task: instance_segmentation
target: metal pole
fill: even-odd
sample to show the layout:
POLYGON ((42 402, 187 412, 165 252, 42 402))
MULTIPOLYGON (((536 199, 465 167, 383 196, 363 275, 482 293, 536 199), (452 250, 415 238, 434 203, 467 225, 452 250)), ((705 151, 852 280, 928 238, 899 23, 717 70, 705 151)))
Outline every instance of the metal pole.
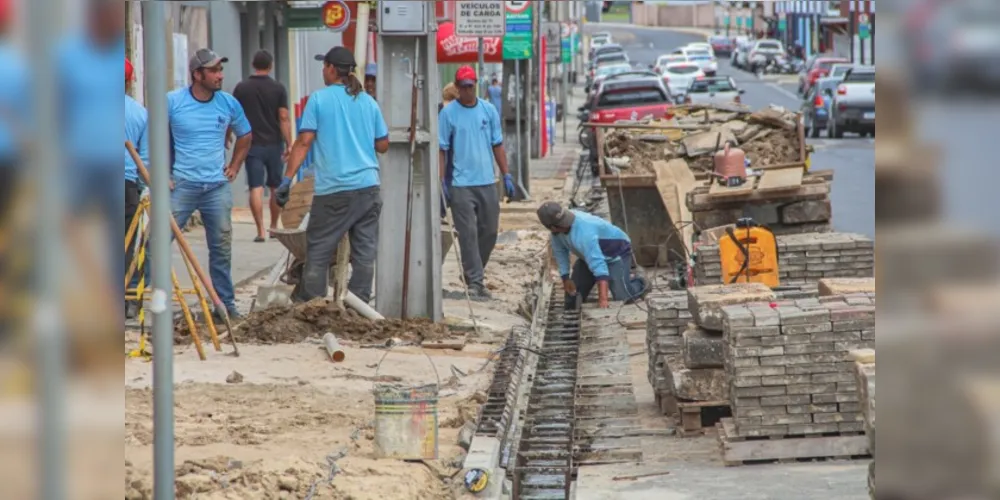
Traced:
MULTIPOLYGON (((67 497, 65 391, 66 341, 60 306, 62 251, 66 247, 62 237, 64 206, 61 196, 36 196, 35 212, 38 236, 34 252, 42 264, 35 267, 35 278, 38 288, 39 296, 33 328, 37 331, 37 368, 39 404, 39 470, 45 473, 38 474, 39 498, 45 500, 61 500, 67 497)), ((66 3, 55 0, 36 0, 28 4, 29 27, 27 31, 31 57, 35 60, 48 60, 58 41, 62 39, 62 13, 66 3)), ((56 105, 58 95, 52 68, 49 64, 33 64, 32 69, 35 125, 41 130, 60 130, 56 105)), ((32 141, 27 160, 38 186, 57 192, 63 187, 60 169, 62 164, 61 150, 38 138, 32 141)))
MULTIPOLYGON (((167 61, 164 4, 163 0, 144 3, 143 10, 147 105, 149 114, 148 129, 150 158, 151 242, 151 255, 167 256, 171 254, 170 168, 169 141, 166 96, 167 69, 162 61, 167 61)), ((174 496, 174 440, 173 347, 172 300, 171 261, 167 258, 154 258, 151 262, 153 290, 150 309, 153 314, 154 468, 154 485, 153 496, 158 500, 172 500, 174 496)))
POLYGON ((484 38, 480 37, 478 39, 478 64, 477 75, 479 79, 477 86, 478 96, 486 96, 486 85, 484 82, 485 59, 484 48, 484 38))
POLYGON ((523 163, 525 159, 523 154, 522 143, 523 143, 521 133, 522 131, 521 114, 523 96, 522 89, 526 87, 522 84, 520 67, 521 65, 521 60, 514 60, 515 72, 515 79, 514 83, 515 99, 515 120, 516 140, 517 156, 516 154, 517 166, 517 180, 523 191, 528 195, 523 182, 524 174, 523 163))
POLYGON ((855 44, 856 28, 856 19, 855 14, 852 9, 849 13, 849 17, 848 21, 849 29, 850 54, 849 58, 852 64, 855 62, 855 52, 856 48, 855 44))

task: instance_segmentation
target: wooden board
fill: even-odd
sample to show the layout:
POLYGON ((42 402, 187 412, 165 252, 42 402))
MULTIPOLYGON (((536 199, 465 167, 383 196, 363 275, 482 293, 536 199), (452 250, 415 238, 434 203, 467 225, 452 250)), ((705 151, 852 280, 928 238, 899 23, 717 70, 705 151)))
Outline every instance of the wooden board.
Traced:
POLYGON ((694 189, 697 182, 694 175, 686 161, 682 159, 675 159, 668 162, 654 162, 653 167, 656 174, 656 185, 671 220, 675 227, 681 227, 679 236, 689 256, 692 251, 693 224, 684 224, 691 219, 691 214, 686 203, 687 193, 694 189))
POLYGON ((282 226, 285 228, 298 228, 300 223, 304 218, 306 214, 310 211, 314 192, 314 177, 309 177, 291 187, 289 200, 284 208, 281 215, 282 226))
POLYGON ((800 459, 835 458, 846 458, 870 455, 868 439, 866 435, 822 437, 811 437, 780 439, 739 441, 730 438, 733 432, 732 420, 726 418, 719 426, 719 437, 722 449, 723 461, 727 466, 743 465, 747 462, 770 461, 788 461, 800 459))
POLYGON ((717 182, 713 179, 709 191, 708 196, 710 200, 715 200, 729 198, 738 198, 752 195, 754 192, 756 179, 752 178, 748 179, 743 185, 735 187, 727 187, 717 182))
POLYGON ((802 186, 804 174, 804 169, 800 167, 792 167, 792 168, 768 170, 763 173, 757 186, 758 191, 764 193, 779 191, 786 191, 797 190, 802 186))

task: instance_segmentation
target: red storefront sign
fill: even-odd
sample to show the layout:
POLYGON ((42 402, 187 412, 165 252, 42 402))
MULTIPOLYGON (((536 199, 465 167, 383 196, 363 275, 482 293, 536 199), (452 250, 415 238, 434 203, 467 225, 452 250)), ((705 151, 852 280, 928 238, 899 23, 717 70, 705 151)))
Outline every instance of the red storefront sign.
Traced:
MULTIPOLYGON (((478 38, 461 37, 456 36, 453 22, 444 22, 439 25, 437 36, 437 60, 438 64, 459 63, 478 63, 478 38)), ((502 38, 484 38, 484 57, 486 63, 502 63, 502 38)))

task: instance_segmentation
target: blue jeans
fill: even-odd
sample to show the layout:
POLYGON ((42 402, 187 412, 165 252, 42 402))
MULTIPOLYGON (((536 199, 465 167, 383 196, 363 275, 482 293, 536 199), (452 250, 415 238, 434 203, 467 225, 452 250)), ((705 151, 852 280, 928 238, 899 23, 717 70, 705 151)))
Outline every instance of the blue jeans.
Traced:
POLYGON ((125 260, 124 241, 126 233, 124 191, 120 186, 124 184, 122 168, 109 167, 97 164, 83 164, 73 166, 73 171, 65 187, 68 191, 70 198, 71 217, 83 215, 88 210, 96 208, 109 225, 110 231, 106 234, 111 243, 109 255, 112 273, 109 277, 118 291, 120 296, 124 297, 124 269, 120 274, 114 270, 123 269, 120 264, 125 260))
MULTIPOLYGON (((611 300, 632 303, 638 300, 646 293, 646 281, 641 277, 632 275, 630 266, 631 260, 631 255, 622 258, 608 263, 609 275, 609 288, 611 300)), ((573 266, 571 278, 575 285, 581 301, 585 302, 596 284, 596 279, 584 260, 579 258, 573 266)))
POLYGON ((229 311, 235 310, 235 292, 231 274, 232 252, 232 213, 233 203, 231 187, 228 182, 205 183, 177 180, 171 198, 173 217, 181 228, 185 226, 194 211, 198 209, 204 223, 209 254, 209 274, 216 293, 229 311))

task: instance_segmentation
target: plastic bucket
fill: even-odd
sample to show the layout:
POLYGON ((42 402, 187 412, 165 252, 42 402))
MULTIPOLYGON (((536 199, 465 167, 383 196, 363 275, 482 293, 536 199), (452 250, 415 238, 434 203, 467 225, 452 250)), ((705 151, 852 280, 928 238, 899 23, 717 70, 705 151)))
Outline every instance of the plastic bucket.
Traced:
MULTIPOLYGON (((401 384, 374 383, 375 415, 375 453, 380 458, 407 460, 434 460, 438 458, 438 403, 440 379, 430 357, 425 354, 433 369, 437 379, 436 383, 412 387, 408 387, 401 384)), ((378 380, 378 371, 391 349, 383 357, 376 369, 376 380, 378 380)))

